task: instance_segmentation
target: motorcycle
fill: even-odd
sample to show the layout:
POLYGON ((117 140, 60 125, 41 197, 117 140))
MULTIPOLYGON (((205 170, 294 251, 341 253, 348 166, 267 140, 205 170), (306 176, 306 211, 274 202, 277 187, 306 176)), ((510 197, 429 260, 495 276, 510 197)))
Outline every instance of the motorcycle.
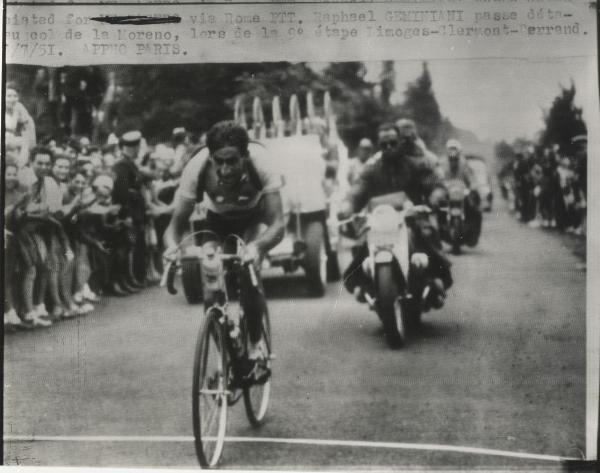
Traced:
POLYGON ((419 326, 422 313, 426 307, 424 303, 430 290, 423 272, 429 265, 428 255, 416 251, 414 234, 412 226, 416 218, 431 211, 425 206, 414 206, 404 197, 405 193, 393 193, 371 199, 366 211, 351 218, 352 224, 350 232, 347 225, 341 227, 342 234, 365 242, 369 253, 362 263, 365 274, 369 277, 371 284, 364 296, 370 308, 376 312, 383 326, 388 343, 395 349, 405 344, 408 333, 419 326))
POLYGON ((466 186, 462 180, 455 179, 446 183, 447 198, 445 204, 440 206, 440 219, 443 237, 451 246, 451 250, 453 254, 457 255, 461 253, 461 247, 465 239, 465 201, 470 194, 470 190, 466 186))

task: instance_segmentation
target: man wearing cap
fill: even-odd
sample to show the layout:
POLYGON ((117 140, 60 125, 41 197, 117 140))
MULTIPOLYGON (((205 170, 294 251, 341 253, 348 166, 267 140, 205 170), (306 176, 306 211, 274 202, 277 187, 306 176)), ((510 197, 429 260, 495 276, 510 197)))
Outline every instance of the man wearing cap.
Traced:
POLYGON ((174 151, 173 162, 169 169, 170 174, 175 177, 178 177, 181 173, 187 162, 191 156, 186 155, 189 145, 189 138, 186 129, 183 127, 175 127, 172 132, 172 146, 174 151))
MULTIPOLYGON (((197 152, 184 169, 180 181, 180 186, 175 196, 173 216, 164 236, 166 258, 172 259, 185 231, 189 228, 189 219, 197 203, 202 201, 207 209, 206 226, 222 240, 230 234, 238 235, 246 242, 244 258, 246 262, 258 264, 264 255, 282 240, 285 226, 280 189, 283 183, 281 176, 270 161, 265 148, 257 144, 249 145, 249 138, 246 130, 232 121, 223 121, 214 125, 207 134, 207 147, 197 152)), ((248 357, 250 361, 247 372, 249 376, 264 367, 265 353, 261 330, 262 307, 264 307, 264 293, 251 289, 249 278, 241 278, 241 291, 247 295, 243 298, 244 310, 248 320, 249 338, 248 357)))
POLYGON ((128 222, 132 230, 131 238, 134 242, 133 249, 130 254, 126 275, 126 285, 135 290, 142 287, 145 275, 144 253, 145 255, 144 234, 145 204, 142 192, 143 178, 135 162, 139 155, 142 136, 140 131, 130 131, 123 134, 119 143, 121 151, 121 159, 114 164, 113 171, 115 177, 112 198, 113 202, 121 206, 120 217, 128 222))

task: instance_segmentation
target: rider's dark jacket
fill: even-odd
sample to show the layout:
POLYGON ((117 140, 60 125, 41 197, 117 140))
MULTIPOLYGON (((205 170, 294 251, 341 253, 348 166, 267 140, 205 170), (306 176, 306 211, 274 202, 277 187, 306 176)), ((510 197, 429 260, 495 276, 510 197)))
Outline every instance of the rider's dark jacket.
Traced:
POLYGON ((367 162, 361 173, 351 188, 349 198, 355 212, 361 210, 371 198, 395 192, 404 191, 414 204, 426 203, 431 192, 436 186, 441 184, 439 178, 433 169, 426 164, 416 165, 409 155, 401 154, 393 160, 387 160, 379 154, 367 162))

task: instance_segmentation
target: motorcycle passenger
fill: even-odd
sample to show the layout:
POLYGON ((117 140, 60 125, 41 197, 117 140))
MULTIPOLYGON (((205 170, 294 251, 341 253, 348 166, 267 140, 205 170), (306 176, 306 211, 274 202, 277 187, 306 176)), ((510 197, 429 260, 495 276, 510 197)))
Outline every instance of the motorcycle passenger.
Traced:
MULTIPOLYGON (((195 153, 182 172, 179 188, 175 195, 173 216, 164 236, 166 258, 172 259, 178 244, 189 227, 189 219, 196 204, 202 201, 207 208, 206 228, 215 233, 222 240, 231 234, 237 235, 247 243, 243 257, 244 261, 258 266, 264 255, 281 241, 284 235, 284 218, 280 189, 283 183, 281 176, 265 156, 265 149, 257 144, 255 148, 249 147, 249 137, 246 130, 232 121, 222 121, 214 125, 207 134, 206 146, 195 153)), ((249 330, 248 365, 244 370, 246 377, 259 377, 259 372, 265 369, 266 351, 261 331, 261 317, 265 302, 262 289, 253 291, 249 277, 242 277, 240 283, 241 299, 249 330)))
MULTIPOLYGON (((404 192, 407 198, 415 204, 424 204, 434 187, 439 184, 434 170, 426 166, 417 167, 414 162, 420 150, 410 138, 401 139, 398 128, 392 123, 379 126, 378 140, 381 151, 378 156, 369 160, 358 179, 351 188, 348 198, 343 204, 340 213, 340 218, 345 218, 363 208, 371 198, 395 192, 404 192)), ((429 219, 419 218, 411 226, 415 236, 416 250, 427 254, 430 263, 426 271, 426 277, 431 290, 425 304, 437 308, 444 304, 446 290, 452 283, 449 261, 442 253, 434 222, 429 219)), ((364 295, 370 284, 369 278, 363 270, 362 262, 368 255, 367 244, 353 250, 354 258, 344 274, 344 283, 347 290, 355 296, 360 303, 365 301, 364 295)))
MULTIPOLYGON (((475 182, 472 170, 468 165, 462 155, 462 145, 457 139, 449 139, 446 145, 448 163, 443 170, 443 179, 446 184, 457 180, 462 182, 469 191, 465 199, 465 232, 464 239, 466 244, 473 246, 477 243, 481 232, 482 220, 482 213, 480 209, 480 198, 477 190, 473 188, 475 182)), ((433 200, 436 200, 434 196, 433 200)))
POLYGON ((416 124, 412 119, 402 118, 396 121, 396 126, 399 131, 401 139, 409 143, 412 143, 415 148, 416 152, 411 153, 411 159, 416 166, 429 168, 435 170, 439 164, 439 159, 435 154, 428 150, 424 142, 418 135, 416 124))

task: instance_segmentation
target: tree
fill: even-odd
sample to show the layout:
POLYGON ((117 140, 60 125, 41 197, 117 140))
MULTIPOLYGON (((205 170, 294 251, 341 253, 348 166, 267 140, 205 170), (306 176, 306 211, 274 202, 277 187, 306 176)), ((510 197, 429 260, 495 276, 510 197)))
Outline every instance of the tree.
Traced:
POLYGON ((357 146, 361 138, 366 137, 376 141, 377 131, 380 124, 394 119, 394 110, 389 104, 375 97, 374 90, 376 84, 366 81, 365 77, 367 72, 366 66, 360 62, 347 62, 343 63, 331 63, 322 73, 322 84, 325 89, 330 91, 337 116, 337 126, 339 135, 351 154, 357 146))
POLYGON ((389 107, 391 105, 390 100, 393 93, 395 89, 395 79, 396 79, 394 67, 394 61, 384 61, 382 71, 380 75, 381 99, 382 104, 389 107))
POLYGON ((419 133, 426 143, 434 149, 444 146, 440 143, 439 134, 442 123, 442 116, 432 88, 432 80, 426 62, 424 62, 422 74, 412 83, 409 84, 404 94, 405 98, 402 107, 405 113, 417 123, 419 129, 419 133))
POLYGON ((582 118, 582 109, 575 106, 574 99, 576 92, 575 86, 572 81, 570 88, 561 87, 561 92, 554 100, 550 110, 544 114, 545 127, 540 138, 540 145, 545 148, 547 147, 551 148, 555 144, 559 145, 561 153, 567 155, 573 155, 576 148, 572 142, 572 138, 579 135, 588 133, 585 123, 582 118))

